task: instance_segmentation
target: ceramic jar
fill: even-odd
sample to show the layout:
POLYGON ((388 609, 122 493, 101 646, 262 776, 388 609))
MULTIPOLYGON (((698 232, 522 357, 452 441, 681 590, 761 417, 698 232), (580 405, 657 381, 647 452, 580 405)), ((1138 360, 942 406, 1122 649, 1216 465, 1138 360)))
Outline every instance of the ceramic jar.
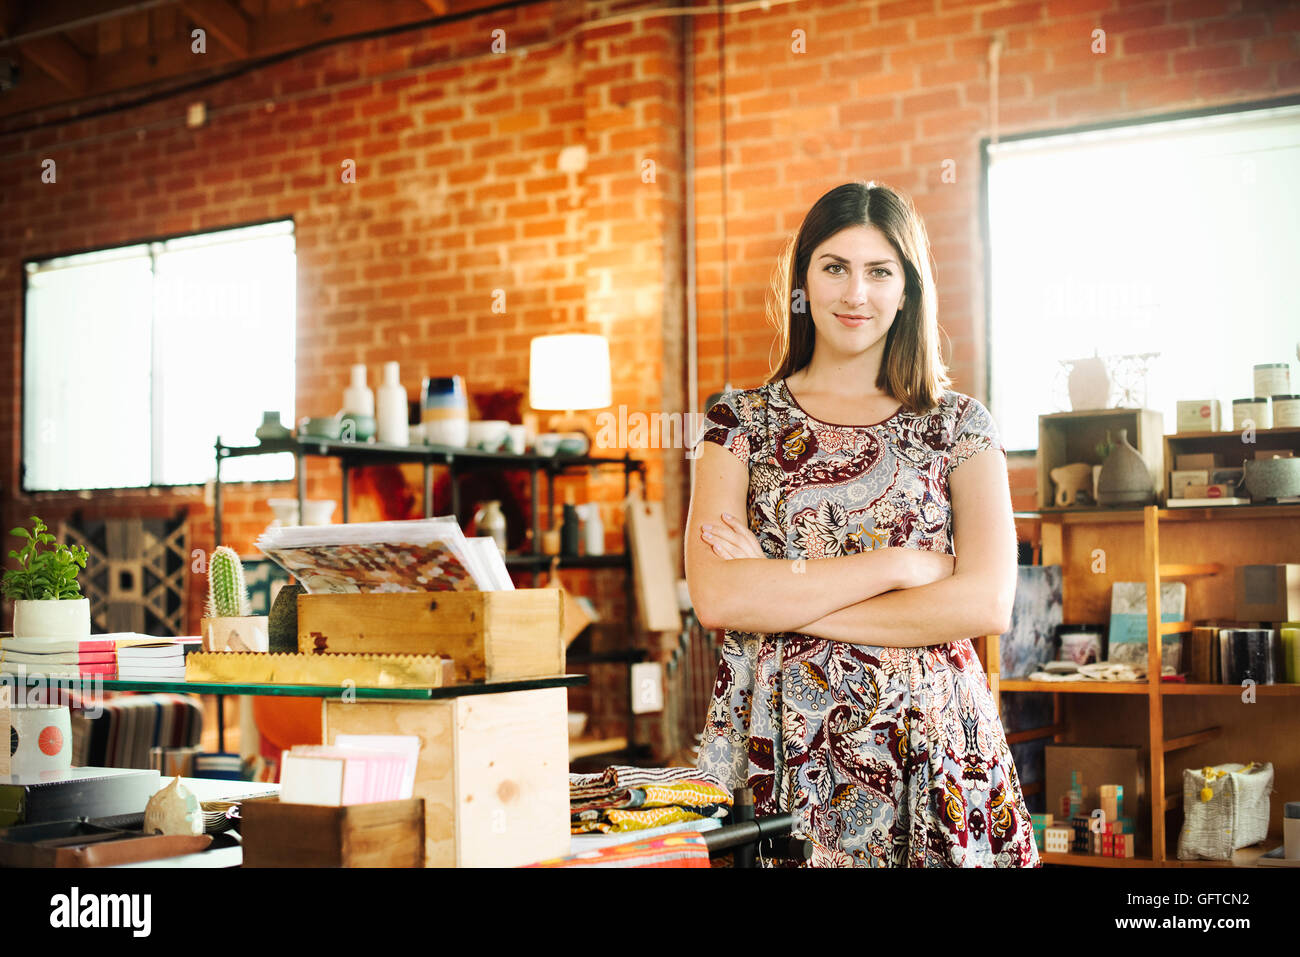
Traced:
POLYGON ((1105 506, 1138 506, 1152 504, 1155 496, 1154 483, 1145 459, 1127 440, 1127 429, 1118 429, 1118 442, 1103 464, 1098 483, 1098 504, 1105 506))

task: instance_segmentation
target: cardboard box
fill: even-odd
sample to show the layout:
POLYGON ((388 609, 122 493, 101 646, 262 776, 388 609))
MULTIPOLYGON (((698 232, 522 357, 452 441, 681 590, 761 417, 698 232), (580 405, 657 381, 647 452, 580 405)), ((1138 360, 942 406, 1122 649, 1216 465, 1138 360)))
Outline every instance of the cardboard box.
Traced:
POLYGON ((1122 785, 1101 785, 1100 790, 1100 806, 1103 810, 1106 822, 1113 822, 1123 816, 1124 790, 1122 785))
POLYGON ((1195 432, 1211 432, 1220 430, 1221 416, 1221 407, 1218 399, 1207 399, 1203 400, 1181 400, 1176 402, 1176 433, 1195 432))
POLYGON ((1044 834, 1045 850, 1049 853, 1068 853, 1074 832, 1071 827, 1063 825, 1054 825, 1045 829, 1044 834))
POLYGON ((1174 468, 1178 470, 1184 470, 1201 469, 1210 470, 1223 467, 1223 459, 1221 453, 1190 453, 1188 454, 1178 454, 1174 456, 1174 468))
POLYGON ((1201 499, 1230 498, 1235 497, 1236 484, 1218 484, 1190 485, 1184 486, 1182 495, 1177 497, 1189 499, 1201 499))
POLYGON ((1270 564, 1266 565, 1244 565, 1235 567, 1235 616, 1238 621, 1280 622, 1300 618, 1300 564, 1270 564))
POLYGON ((1046 805, 1059 808, 1062 797, 1070 790, 1071 770, 1078 770, 1080 788, 1083 794, 1082 807, 1088 810, 1102 806, 1101 789, 1102 785, 1121 785, 1124 790, 1124 818, 1129 819, 1145 833, 1149 831, 1150 812, 1146 792, 1147 759, 1145 750, 1132 746, 1092 746, 1047 744, 1045 748, 1046 805))
POLYGON ((1186 487, 1194 485, 1204 486, 1210 484, 1210 473, 1208 469, 1192 469, 1190 470, 1173 470, 1170 474, 1170 480, 1169 493, 1171 497, 1178 498, 1185 497, 1184 492, 1186 487))

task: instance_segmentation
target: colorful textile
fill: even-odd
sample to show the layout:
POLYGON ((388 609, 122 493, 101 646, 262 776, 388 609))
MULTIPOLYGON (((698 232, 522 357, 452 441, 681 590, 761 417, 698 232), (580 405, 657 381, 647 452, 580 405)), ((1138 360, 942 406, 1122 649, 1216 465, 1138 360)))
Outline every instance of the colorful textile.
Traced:
POLYGON ((526 865, 526 867, 627 867, 650 868, 685 867, 711 867, 708 850, 703 834, 695 832, 679 832, 667 836, 639 841, 628 842, 526 865))
POLYGON ((569 777, 571 802, 580 803, 590 800, 604 800, 630 789, 656 786, 669 787, 682 782, 703 782, 718 787, 723 787, 722 779, 693 767, 644 768, 614 765, 607 768, 603 772, 584 774, 571 773, 569 777))
MULTIPOLYGON (((794 833, 814 842, 811 862, 764 861, 765 866, 1034 867, 1041 865, 1012 755, 984 673, 970 640, 920 647, 880 647, 829 641, 796 633, 758 634, 727 630, 697 762, 700 770, 716 774, 727 787, 751 786, 757 816, 794 813, 794 833)), ((783 559, 835 557, 891 545, 953 553, 949 476, 954 468, 985 449, 1003 450, 994 421, 981 403, 967 395, 945 390, 939 405, 926 414, 901 410, 878 424, 863 426, 827 424, 806 414, 780 379, 756 389, 727 391, 709 411, 702 440, 721 444, 749 467, 748 523, 768 557, 783 559)))
POLYGON ((584 811, 574 814, 571 820, 571 834, 584 833, 594 831, 609 833, 651 828, 682 821, 724 817, 730 811, 727 805, 692 807, 670 806, 628 810, 613 809, 584 811))
POLYGON ((677 805, 691 806, 698 805, 731 804, 733 799, 730 791, 719 784, 696 778, 665 785, 652 785, 621 790, 603 799, 590 798, 585 800, 571 802, 571 810, 575 812, 594 809, 613 808, 661 807, 677 805))

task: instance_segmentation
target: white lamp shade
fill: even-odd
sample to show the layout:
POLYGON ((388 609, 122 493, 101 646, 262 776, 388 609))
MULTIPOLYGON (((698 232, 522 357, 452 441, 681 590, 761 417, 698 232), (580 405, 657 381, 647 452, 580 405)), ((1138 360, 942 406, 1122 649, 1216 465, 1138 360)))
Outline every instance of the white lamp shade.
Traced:
POLYGON ((603 336, 586 334, 560 334, 536 337, 531 341, 530 358, 530 404, 533 409, 570 411, 606 408, 612 403, 610 363, 608 342, 603 336))

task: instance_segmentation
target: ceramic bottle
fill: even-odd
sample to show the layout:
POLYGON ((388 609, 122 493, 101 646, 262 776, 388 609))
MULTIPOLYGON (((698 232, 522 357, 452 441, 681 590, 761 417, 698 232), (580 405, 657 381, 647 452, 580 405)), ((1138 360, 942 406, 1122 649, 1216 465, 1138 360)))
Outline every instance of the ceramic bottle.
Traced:
POLYGON ((399 363, 391 360, 384 365, 384 381, 379 387, 377 399, 378 412, 377 417, 378 441, 383 444, 405 446, 409 445, 409 417, 406 392, 400 381, 399 374, 399 363))
POLYGON ((351 383, 345 390, 342 411, 347 414, 374 416, 375 412, 375 396, 366 381, 366 368, 364 364, 354 364, 351 368, 351 383))

